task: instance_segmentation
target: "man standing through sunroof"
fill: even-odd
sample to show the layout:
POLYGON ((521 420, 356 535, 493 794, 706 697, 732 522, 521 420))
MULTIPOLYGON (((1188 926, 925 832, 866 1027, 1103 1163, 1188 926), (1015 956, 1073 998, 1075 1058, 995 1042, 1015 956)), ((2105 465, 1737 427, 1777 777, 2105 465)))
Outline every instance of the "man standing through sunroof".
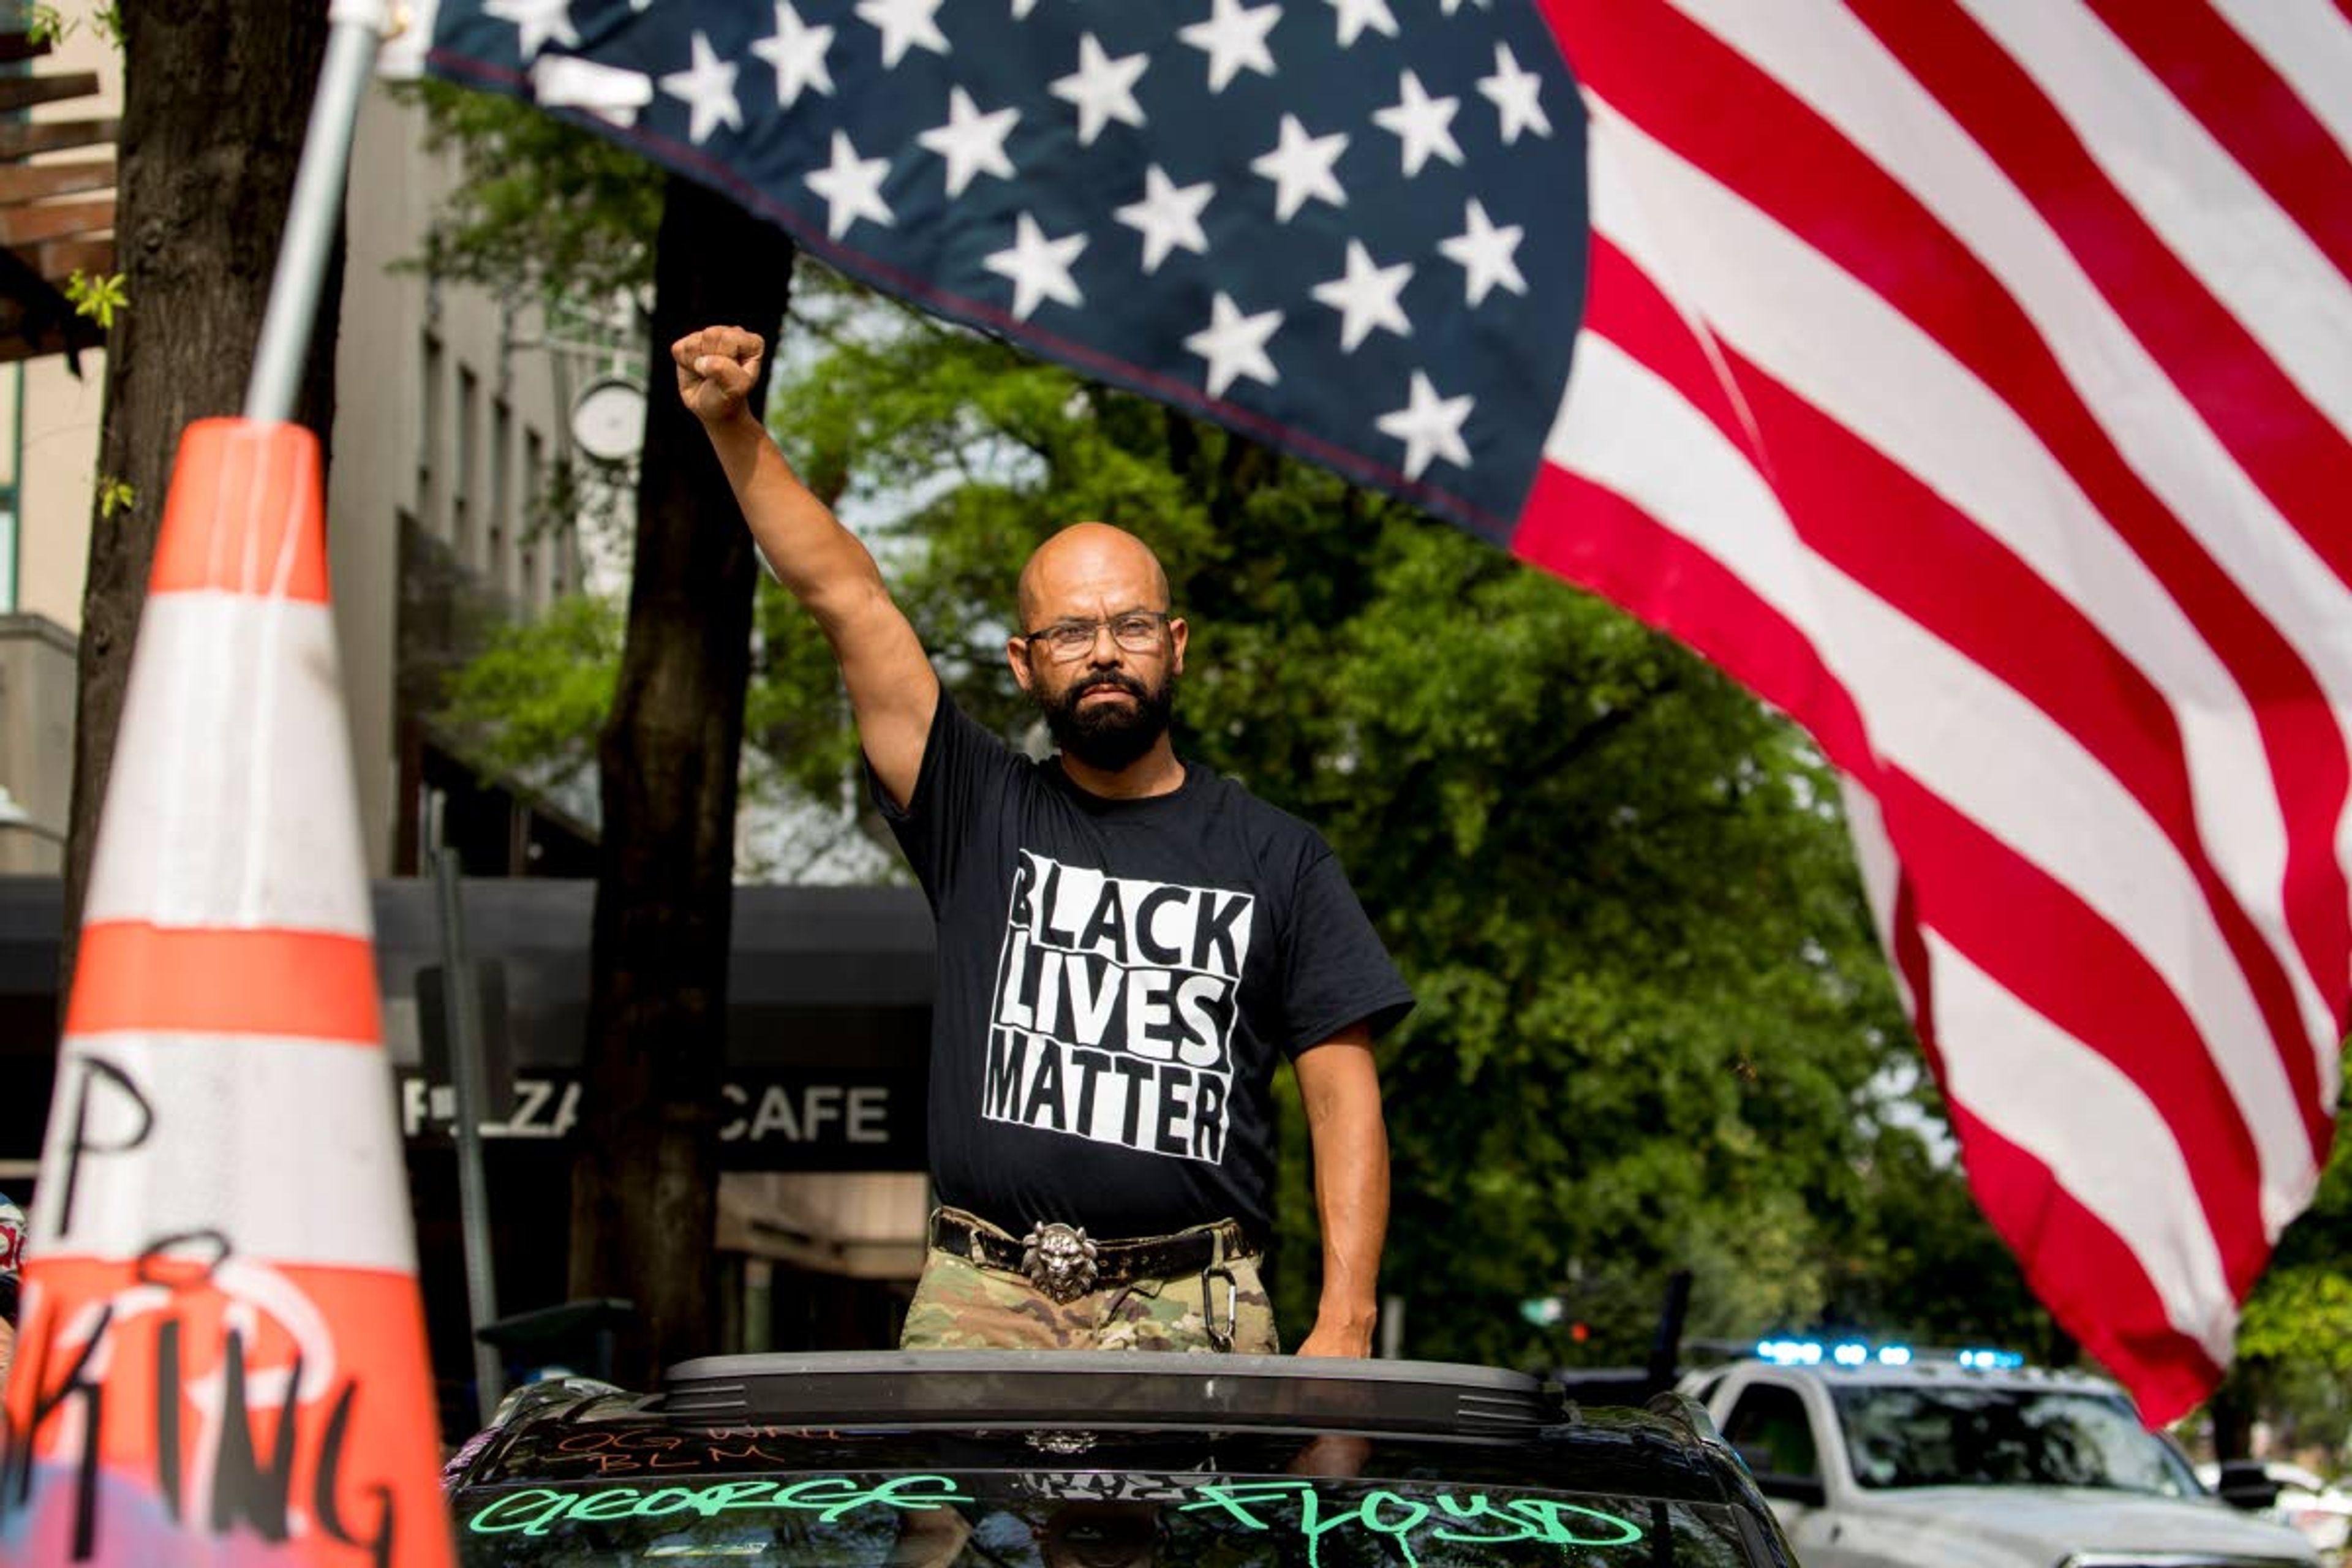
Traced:
POLYGON ((797 479, 745 400, 765 346, 754 333, 715 326, 673 345, 681 398, 703 423, 764 559, 829 637, 847 685, 876 797, 930 900, 940 931, 928 1115, 933 1183, 940 1202, 902 1343, 910 1350, 993 1346, 1275 1351, 1280 1347, 1258 1268, 1271 1222, 1276 1066, 1292 1062, 1311 1131, 1323 1263, 1321 1301, 1299 1354, 1370 1354, 1389 1194, 1388 1152, 1371 1044, 1412 1002, 1328 848, 1311 828, 1173 751, 1168 729, 1190 636, 1156 556, 1134 535, 1100 522, 1077 522, 1043 543, 1022 570, 1007 661, 1060 747, 1043 763, 1020 756, 955 706, 864 545, 797 479))

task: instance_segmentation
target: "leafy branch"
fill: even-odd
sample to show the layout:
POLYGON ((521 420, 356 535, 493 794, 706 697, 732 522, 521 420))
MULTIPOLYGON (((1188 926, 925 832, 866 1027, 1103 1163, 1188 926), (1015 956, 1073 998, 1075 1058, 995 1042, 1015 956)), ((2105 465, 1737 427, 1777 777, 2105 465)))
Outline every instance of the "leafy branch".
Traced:
POLYGON ((124 275, 120 273, 90 276, 77 268, 70 274, 64 289, 65 298, 74 305, 78 315, 96 321, 101 329, 111 330, 118 311, 127 310, 129 306, 124 275))
MULTIPOLYGON (((58 5, 39 0, 31 5, 26 26, 26 37, 37 47, 53 47, 68 39, 80 25, 79 19, 68 18, 58 5)), ((90 18, 96 35, 119 50, 122 46, 122 19, 119 4, 107 4, 93 12, 90 18)))

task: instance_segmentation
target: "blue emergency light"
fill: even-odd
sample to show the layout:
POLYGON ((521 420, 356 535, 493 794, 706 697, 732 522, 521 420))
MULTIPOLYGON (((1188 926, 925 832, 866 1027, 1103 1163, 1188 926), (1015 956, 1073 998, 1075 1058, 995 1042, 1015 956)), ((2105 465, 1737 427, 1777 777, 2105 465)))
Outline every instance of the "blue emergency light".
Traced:
POLYGON ((1838 1366, 1860 1367, 1873 1363, 1887 1367, 1908 1367, 1923 1355, 1931 1360, 1949 1359, 1966 1369, 1992 1370, 2022 1367, 2025 1357, 2015 1352, 1972 1347, 1953 1352, 1916 1352, 1912 1346, 1898 1342, 1874 1344, 1860 1341, 1842 1341, 1830 1345, 1815 1340, 1773 1338, 1759 1341, 1754 1352, 1758 1359, 1783 1366, 1813 1366, 1827 1362, 1838 1366))

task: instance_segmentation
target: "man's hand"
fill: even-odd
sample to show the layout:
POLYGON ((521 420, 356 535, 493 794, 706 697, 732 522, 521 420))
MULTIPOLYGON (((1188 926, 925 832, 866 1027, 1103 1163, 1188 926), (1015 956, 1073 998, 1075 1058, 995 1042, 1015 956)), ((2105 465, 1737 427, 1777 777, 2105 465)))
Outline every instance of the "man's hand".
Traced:
POLYGON ((1334 1322, 1319 1317, 1315 1328, 1294 1352, 1300 1357, 1341 1357, 1370 1358, 1372 1349, 1372 1324, 1369 1322, 1334 1322))
POLYGON ((764 353, 764 341, 757 334, 737 327, 711 326, 689 334, 671 345, 681 402, 708 426, 719 426, 742 416, 764 353))

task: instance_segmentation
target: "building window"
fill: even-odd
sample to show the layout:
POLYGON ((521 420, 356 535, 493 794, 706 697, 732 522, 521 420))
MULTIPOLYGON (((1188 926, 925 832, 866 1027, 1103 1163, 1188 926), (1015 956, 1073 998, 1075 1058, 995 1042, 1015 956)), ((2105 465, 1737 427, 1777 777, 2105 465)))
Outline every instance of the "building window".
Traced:
POLYGON ((436 334, 427 331, 423 338, 420 371, 422 384, 420 390, 421 424, 417 465, 417 513, 426 532, 446 538, 446 520, 442 510, 443 456, 442 439, 445 416, 444 361, 443 346, 436 334))
POLYGON ((479 392, 478 378, 471 368, 461 364, 458 370, 456 417, 456 459, 451 499, 453 550, 460 564, 478 565, 474 531, 477 518, 478 476, 477 425, 479 392))
MULTIPOLYGON (((559 559, 552 548, 559 531, 553 520, 547 514, 545 495, 547 480, 545 442, 538 430, 526 427, 524 435, 524 536, 530 542, 526 553, 527 563, 544 552, 558 575, 551 591, 562 593, 559 559)), ((521 592, 534 607, 544 603, 547 597, 530 565, 526 564, 521 592)))
POLYGON ((20 490, 22 487, 26 379, 22 363, 7 366, 8 408, 5 468, 0 468, 0 612, 14 613, 18 609, 18 569, 21 552, 20 531, 20 490))
MULTIPOLYGON (((492 584, 502 592, 510 590, 509 547, 512 536, 511 411, 505 398, 493 401, 492 412, 486 571, 492 584)), ((529 593, 527 583, 521 591, 529 593)))

